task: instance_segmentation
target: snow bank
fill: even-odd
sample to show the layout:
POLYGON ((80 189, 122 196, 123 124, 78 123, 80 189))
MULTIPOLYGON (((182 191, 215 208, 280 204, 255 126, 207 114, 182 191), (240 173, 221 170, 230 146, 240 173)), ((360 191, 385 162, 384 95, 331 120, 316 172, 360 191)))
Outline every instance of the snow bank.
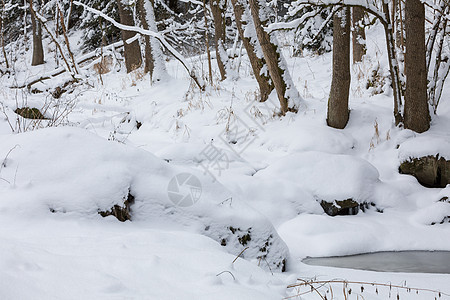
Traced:
POLYGON ((270 177, 275 178, 280 182, 280 189, 284 189, 287 186, 292 185, 297 186, 311 194, 318 200, 324 200, 331 203, 335 200, 343 200, 351 198, 358 202, 370 202, 376 185, 380 183, 377 169, 365 160, 353 156, 345 155, 336 155, 320 152, 304 152, 286 156, 255 175, 256 176, 267 179, 270 177))
POLYGON ((417 136, 413 138, 410 138, 401 143, 399 149, 399 158, 401 162, 406 161, 412 158, 418 158, 431 155, 431 156, 435 156, 439 154, 439 156, 450 160, 450 137, 448 136, 429 134, 423 134, 417 136))
POLYGON ((250 208, 221 185, 199 171, 173 166, 148 152, 115 142, 109 142, 85 130, 67 127, 45 129, 32 132, 1 137, 0 157, 5 158, 0 173, 0 189, 2 196, 0 211, 12 215, 21 215, 27 218, 47 218, 54 214, 64 214, 93 219, 100 217, 97 212, 110 210, 114 205, 122 206, 129 193, 135 197, 135 203, 131 208, 132 221, 143 222, 156 226, 163 224, 169 228, 178 229, 186 229, 209 236, 221 244, 231 253, 237 255, 248 246, 242 257, 259 262, 262 267, 274 270, 282 270, 289 255, 287 247, 278 235, 270 222, 264 217, 250 208), (186 171, 200 179, 202 192, 199 201, 190 207, 178 207, 168 198, 168 184, 173 177, 186 171))

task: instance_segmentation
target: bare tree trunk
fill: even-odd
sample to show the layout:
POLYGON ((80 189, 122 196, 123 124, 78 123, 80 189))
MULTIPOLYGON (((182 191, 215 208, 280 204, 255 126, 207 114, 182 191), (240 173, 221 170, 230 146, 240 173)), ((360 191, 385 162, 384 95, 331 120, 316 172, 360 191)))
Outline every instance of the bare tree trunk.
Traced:
MULTIPOLYGON (((127 43, 127 40, 135 36, 136 33, 129 31, 121 30, 122 39, 124 42, 124 50, 125 62, 126 68, 128 73, 140 67, 142 63, 141 51, 140 50, 139 42, 140 41, 136 40, 131 43, 127 43)), ((126 25, 131 26, 135 26, 132 9, 129 5, 128 0, 116 0, 118 5, 119 11, 120 23, 126 25)))
POLYGON ((208 63, 208 70, 209 74, 208 75, 210 85, 214 84, 213 83, 212 69, 211 56, 210 48, 208 24, 207 15, 206 0, 203 0, 204 19, 205 25, 205 39, 207 55, 208 63))
POLYGON ((73 4, 73 0, 70 0, 70 4, 68 14, 67 19, 65 23, 65 26, 68 31, 70 28, 70 19, 72 14, 73 4))
MULTIPOLYGON (((145 52, 146 67, 150 73, 151 81, 154 82, 158 82, 168 77, 168 75, 165 64, 165 60, 161 44, 155 37, 150 36, 146 36, 145 39, 146 43, 145 52)), ((139 14, 144 28, 151 31, 157 33, 158 29, 156 24, 154 12, 154 5, 153 0, 138 0, 138 10, 140 10, 139 14)))
POLYGON ((3 23, 4 17, 5 6, 5 2, 6 1, 2 0, 2 10, 0 14, 0 45, 2 48, 2 50, 5 61, 6 68, 9 69, 9 65, 8 58, 6 53, 4 37, 3 31, 4 21, 3 23))
POLYGON ((253 41, 248 37, 246 37, 244 33, 246 29, 254 31, 254 26, 251 21, 249 25, 242 17, 250 13, 246 10, 243 1, 245 0, 231 0, 234 9, 237 28, 241 39, 245 48, 251 64, 255 78, 258 83, 260 92, 260 102, 266 101, 269 95, 274 88, 273 83, 270 78, 269 74, 263 72, 263 68, 266 64, 262 53, 258 56, 256 52, 255 46, 260 47, 257 40, 253 41), (248 28, 250 26, 253 28, 248 28))
MULTIPOLYGON (((31 13, 32 28, 33 38, 33 48, 32 61, 31 65, 34 66, 39 65, 44 63, 44 54, 42 42, 42 29, 41 24, 33 13, 31 13)), ((30 10, 32 11, 34 10, 33 5, 33 0, 29 0, 30 10)))
POLYGON ((404 35, 403 10, 402 5, 402 0, 397 0, 397 3, 396 12, 398 12, 396 25, 395 28, 396 29, 395 33, 396 39, 396 43, 397 47, 401 48, 404 53, 405 46, 404 35))
POLYGON ((210 0, 210 6, 214 21, 215 37, 215 41, 216 57, 220 74, 222 80, 226 79, 226 67, 228 59, 228 56, 224 46, 225 42, 225 15, 224 17, 226 2, 222 7, 221 0, 210 0))
MULTIPOLYGON (((58 5, 58 11, 60 19, 61 25, 67 49, 72 62, 73 68, 76 74, 79 74, 78 67, 72 51, 71 52, 70 43, 67 34, 67 30, 65 25, 63 12, 61 11, 62 7, 59 7, 59 2, 58 5)), ((70 19, 70 15, 69 14, 68 19, 70 19)))
POLYGON ((449 53, 445 53, 445 41, 448 35, 448 19, 444 17, 450 13, 450 5, 441 0, 440 3, 440 10, 436 11, 434 23, 431 31, 428 37, 428 40, 426 45, 427 49, 426 60, 427 58, 427 72, 429 80, 428 93, 429 97, 428 100, 433 109, 434 114, 436 114, 438 105, 442 94, 444 83, 450 71, 450 62, 449 53), (433 70, 430 70, 430 64, 433 59, 433 53, 434 55, 434 63, 433 70))
MULTIPOLYGON (((151 78, 153 73, 154 67, 154 61, 152 55, 152 50, 150 42, 150 36, 146 35, 144 37, 145 42, 145 46, 144 53, 145 54, 144 61, 144 73, 148 73, 149 71, 151 78)), ((147 16, 145 11, 144 2, 148 0, 138 0, 137 3, 137 9, 140 23, 141 22, 142 27, 148 31, 149 27, 147 20, 147 16)))
POLYGON ((385 34, 386 43, 388 59, 390 73, 391 77, 391 81, 394 97, 394 114, 395 126, 400 125, 403 121, 403 110, 402 95, 399 72, 399 64, 397 59, 396 52, 394 34, 392 30, 392 26, 390 16, 390 11, 388 2, 382 2, 382 9, 384 14, 384 18, 379 18, 383 25, 385 34))
POLYGON ((344 129, 349 119, 349 110, 348 105, 350 82, 350 19, 349 8, 344 8, 336 13, 333 20, 333 68, 332 81, 329 99, 328 101, 327 124, 332 127, 340 129, 344 129))
POLYGON ((426 59, 425 34, 425 11, 424 4, 419 0, 407 0, 405 7, 405 15, 406 42, 405 65, 406 84, 404 122, 405 128, 410 129, 419 133, 427 131, 430 126, 430 116, 427 98, 427 82, 426 59))
POLYGON ((289 111, 296 111, 295 101, 300 98, 298 92, 293 85, 292 81, 283 57, 282 56, 276 38, 269 35, 264 29, 268 24, 269 19, 265 12, 261 12, 259 0, 249 0, 250 9, 258 40, 268 67, 270 76, 275 87, 280 104, 282 115, 289 111))
POLYGON ((360 7, 352 7, 352 16, 353 30, 352 34, 353 56, 353 63, 360 62, 362 61, 362 57, 366 54, 366 43, 365 30, 361 23, 364 19, 364 9, 360 7))

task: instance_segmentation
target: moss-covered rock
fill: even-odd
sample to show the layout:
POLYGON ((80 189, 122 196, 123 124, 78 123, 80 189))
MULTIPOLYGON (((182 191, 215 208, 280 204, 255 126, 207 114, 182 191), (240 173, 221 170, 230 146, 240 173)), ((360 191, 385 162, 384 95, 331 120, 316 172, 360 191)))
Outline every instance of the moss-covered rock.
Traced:
POLYGON ((38 108, 22 107, 24 108, 18 108, 14 110, 15 113, 23 117, 23 118, 32 119, 47 119, 40 111, 38 108))
POLYGON ((408 160, 404 161, 400 164, 399 171, 402 174, 406 174, 414 176, 418 181, 421 184, 426 187, 437 188, 444 188, 448 184, 450 184, 450 161, 443 157, 439 157, 439 154, 435 155, 436 156, 431 155, 418 158, 411 158, 408 160))

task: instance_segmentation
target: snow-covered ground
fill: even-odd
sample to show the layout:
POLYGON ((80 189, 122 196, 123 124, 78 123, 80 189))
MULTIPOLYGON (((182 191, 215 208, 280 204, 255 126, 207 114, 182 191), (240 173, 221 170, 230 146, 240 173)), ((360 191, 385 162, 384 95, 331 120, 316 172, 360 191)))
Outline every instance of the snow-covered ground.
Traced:
MULTIPOLYGON (((393 127, 393 100, 390 92, 374 95, 365 89, 367 75, 380 57, 382 70, 386 66, 383 43, 368 39, 369 59, 353 69, 349 124, 343 131, 326 126, 326 109, 331 77, 331 54, 315 57, 292 57, 287 47, 285 54, 293 80, 304 100, 304 107, 297 113, 279 117, 273 113, 278 106, 275 92, 266 103, 255 102, 256 82, 251 78, 249 62, 243 57, 239 79, 217 82, 203 93, 191 84, 181 66, 172 60, 168 64, 171 79, 151 86, 147 77, 138 73, 111 72, 100 77, 88 68, 85 73, 87 84, 78 85, 56 101, 49 94, 68 77, 61 76, 34 86, 47 91, 35 94, 7 87, 52 67, 24 67, 19 78, 1 78, 1 94, 3 104, 0 123, 0 299, 280 299, 297 295, 299 290, 287 286, 309 279, 324 280, 340 279, 350 281, 381 283, 443 291, 442 298, 450 298, 450 274, 382 273, 306 265, 301 262, 304 257, 345 255, 377 251, 416 250, 450 250, 450 223, 430 225, 450 215, 450 204, 438 200, 450 194, 450 188, 432 189, 422 187, 414 177, 397 173, 400 160, 415 154, 450 154, 450 100, 448 83, 430 131, 420 135, 393 127), (48 106, 47 115, 61 115, 58 127, 34 130, 32 121, 17 118, 12 110, 25 104, 32 107, 48 106), (355 216, 326 216, 319 201, 344 200, 349 198, 374 205, 355 216), (178 174, 194 175, 200 182, 191 203, 175 206, 171 182, 178 174), (132 221, 120 222, 112 216, 104 218, 97 213, 121 204, 132 194, 136 201, 131 207, 132 221), (11 129, 28 132, 13 135, 11 129), (285 263, 286 272, 280 273, 285 263)), ((384 287, 350 284, 353 299, 387 299, 390 295, 404 299, 435 299, 436 293, 384 287)), ((334 284, 332 299, 345 299, 341 284, 334 284)), ((206 61, 196 57, 191 63, 206 70, 206 61)), ((321 299, 313 291, 296 299, 321 299)))

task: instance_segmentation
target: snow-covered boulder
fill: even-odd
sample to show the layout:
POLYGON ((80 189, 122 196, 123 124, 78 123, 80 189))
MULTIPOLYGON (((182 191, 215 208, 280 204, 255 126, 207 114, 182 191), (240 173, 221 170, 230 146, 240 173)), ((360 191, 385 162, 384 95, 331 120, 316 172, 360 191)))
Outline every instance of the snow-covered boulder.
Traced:
POLYGON ((399 148, 399 156, 400 164, 399 169, 400 173, 412 175, 417 179, 419 183, 427 187, 437 187, 444 188, 448 184, 450 184, 450 141, 448 137, 431 135, 422 135, 417 137, 411 138, 402 143, 399 148))
POLYGON ((424 207, 413 215, 414 220, 421 224, 428 225, 437 225, 441 224, 450 223, 450 198, 445 195, 450 195, 450 185, 444 189, 439 193, 438 198, 439 200, 431 204, 424 207))
MULTIPOLYGON (((67 127, 63 128, 52 128, 14 135, 1 136, 0 153, 3 162, 0 171, 0 210, 5 212, 14 211, 27 218, 50 218, 57 214, 78 218, 98 218, 101 222, 101 215, 124 216, 123 221, 130 218, 134 222, 140 222, 149 226, 166 226, 171 229, 186 230, 206 235, 224 246, 228 252, 237 255, 246 248, 241 257, 260 263, 261 267, 273 270, 283 270, 289 254, 288 249, 270 222, 221 185, 199 171, 174 166, 148 152, 116 142, 108 141, 82 129, 67 127), (181 173, 187 173, 197 178, 199 183, 195 200, 191 206, 177 206, 169 197, 168 191, 170 181, 181 173)), ((193 189, 187 190, 187 194, 192 193, 193 189)))
POLYGON ((295 186, 300 187, 302 191, 312 194, 317 201, 321 204, 325 212, 331 215, 344 214, 356 214, 360 208, 364 209, 372 206, 374 201, 373 196, 375 189, 380 182, 378 170, 365 160, 349 155, 342 155, 311 151, 293 154, 282 158, 271 165, 267 168, 257 173, 255 176, 267 179, 270 176, 276 179, 280 184, 280 190, 289 186, 295 186))

